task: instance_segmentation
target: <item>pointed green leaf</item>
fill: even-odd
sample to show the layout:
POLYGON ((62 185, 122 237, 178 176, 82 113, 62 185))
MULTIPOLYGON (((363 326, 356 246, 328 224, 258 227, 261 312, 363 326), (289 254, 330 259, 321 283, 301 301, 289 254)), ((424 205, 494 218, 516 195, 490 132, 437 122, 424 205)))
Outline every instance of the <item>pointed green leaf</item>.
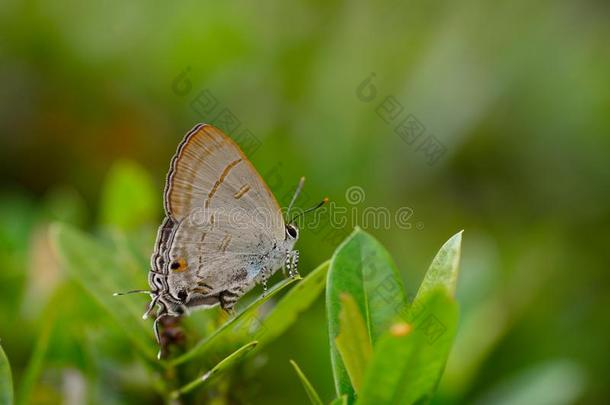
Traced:
POLYGON ((317 392, 311 384, 305 375, 295 361, 290 360, 290 362, 294 368, 307 394, 312 405, 321 405, 323 404, 317 392))
POLYGON ((106 180, 102 194, 101 213, 101 223, 115 226, 122 229, 132 229, 147 223, 155 222, 161 205, 158 197, 158 193, 149 175, 142 167, 131 161, 119 161, 112 166, 106 180))
POLYGON ((360 229, 356 229, 344 243, 338 247, 332 258, 328 275, 326 297, 328 325, 330 338, 331 359, 336 390, 339 397, 346 393, 351 401, 354 397, 354 392, 347 372, 338 352, 335 341, 340 329, 339 316, 341 308, 340 295, 348 292, 355 300, 364 319, 368 334, 374 344, 386 329, 390 323, 405 306, 405 298, 402 283, 396 267, 388 253, 375 239, 360 229))
POLYGON ((413 317, 396 322, 378 342, 374 350, 374 354, 366 374, 363 388, 359 394, 358 405, 389 404, 402 404, 427 403, 432 398, 448 357, 457 327, 458 313, 457 304, 453 298, 448 295, 445 289, 440 288, 426 292, 421 298, 422 310, 413 317))
POLYGON ((150 322, 142 320, 142 314, 145 307, 145 302, 141 296, 132 296, 114 297, 113 293, 140 287, 146 276, 144 269, 133 270, 134 261, 123 260, 115 251, 103 245, 79 231, 69 226, 61 224, 55 224, 51 231, 55 249, 61 265, 68 275, 78 282, 121 326, 125 333, 133 342, 136 347, 149 359, 156 360, 156 346, 150 322), (140 280, 133 276, 139 272, 140 280))
POLYGON ((357 304, 351 295, 344 293, 341 296, 342 308, 339 316, 340 326, 340 332, 336 339, 336 345, 356 393, 360 390, 367 366, 372 354, 372 348, 370 338, 367 332, 364 321, 359 311, 357 304))
POLYGON ((451 296, 455 296, 461 252, 462 230, 449 239, 441 248, 436 255, 427 271, 423 281, 419 288, 416 298, 430 290, 434 289, 440 286, 446 289, 451 296))
POLYGON ((191 382, 179 389, 173 392, 171 396, 176 399, 181 395, 188 393, 208 382, 215 376, 225 371, 233 366, 246 356, 249 352, 255 348, 258 343, 257 341, 253 341, 243 346, 225 358, 210 370, 191 382))
POLYGON ((12 376, 9 362, 3 350, 2 346, 0 346, 0 404, 6 404, 8 405, 13 403, 13 391, 12 376))
POLYGON ((288 278, 275 285, 264 294, 259 297, 238 314, 227 321, 211 335, 203 339, 185 354, 171 361, 172 365, 178 365, 209 353, 211 349, 227 341, 234 341, 236 336, 246 336, 252 329, 256 329, 258 325, 258 308, 297 279, 293 278, 288 278))

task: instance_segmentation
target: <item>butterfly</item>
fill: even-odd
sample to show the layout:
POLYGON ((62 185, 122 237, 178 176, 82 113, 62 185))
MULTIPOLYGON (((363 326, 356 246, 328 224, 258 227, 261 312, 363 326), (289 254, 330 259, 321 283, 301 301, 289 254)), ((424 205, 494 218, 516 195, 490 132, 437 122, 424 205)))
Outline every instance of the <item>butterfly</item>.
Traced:
MULTIPOLYGON (((239 299, 258 284, 262 284, 266 292, 266 281, 281 267, 292 277, 298 276, 299 251, 294 249, 300 233, 295 218, 288 219, 289 213, 303 186, 304 178, 301 178, 287 211, 286 220, 278 203, 264 181, 236 143, 219 129, 209 124, 198 124, 184 137, 171 161, 164 191, 164 206, 165 216, 158 230, 148 280, 150 290, 136 290, 116 295, 139 292, 150 294, 151 301, 144 315, 145 320, 157 307, 153 328, 156 339, 160 345, 159 323, 165 316, 176 317, 188 314, 191 309, 208 308, 218 305, 229 313, 239 299)), ((298 216, 316 209, 327 202, 326 197, 319 205, 301 212, 298 216)))

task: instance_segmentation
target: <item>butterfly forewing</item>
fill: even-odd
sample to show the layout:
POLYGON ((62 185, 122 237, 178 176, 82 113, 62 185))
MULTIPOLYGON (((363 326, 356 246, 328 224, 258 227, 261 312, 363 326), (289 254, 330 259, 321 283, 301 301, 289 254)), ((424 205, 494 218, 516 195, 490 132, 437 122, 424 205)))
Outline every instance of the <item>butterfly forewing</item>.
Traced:
POLYGON ((203 215, 202 212, 219 208, 233 215, 242 215, 242 213, 256 213, 261 216, 265 215, 268 226, 265 232, 277 238, 284 238, 284 223, 278 203, 258 173, 234 141, 217 128, 204 124, 197 126, 188 134, 180 145, 172 163, 165 190, 165 213, 179 223, 189 215, 203 215))

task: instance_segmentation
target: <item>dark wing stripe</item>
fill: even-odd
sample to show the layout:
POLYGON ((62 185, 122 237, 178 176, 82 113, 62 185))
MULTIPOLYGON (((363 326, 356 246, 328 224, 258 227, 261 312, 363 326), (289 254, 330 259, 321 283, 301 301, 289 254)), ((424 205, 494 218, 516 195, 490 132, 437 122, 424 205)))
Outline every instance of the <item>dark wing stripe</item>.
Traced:
POLYGON ((245 185, 241 187, 239 191, 234 194, 234 198, 236 199, 240 199, 242 197, 250 190, 250 186, 249 185, 245 185))
POLYGON ((226 235, 221 242, 219 249, 220 250, 224 253, 227 249, 230 241, 231 241, 232 237, 230 235, 226 235))
MULTIPOLYGON (((203 264, 203 256, 204 255, 200 254, 198 259, 199 265, 200 268, 203 264)), ((206 231, 205 233, 204 231, 201 237, 200 242, 202 244, 203 244, 207 235, 206 231)))
POLYGON ((220 186, 233 168, 243 160, 240 158, 228 164, 223 171, 220 177, 216 182, 209 193, 206 201, 205 202, 205 208, 208 208, 211 200, 214 195, 217 191, 220 186))

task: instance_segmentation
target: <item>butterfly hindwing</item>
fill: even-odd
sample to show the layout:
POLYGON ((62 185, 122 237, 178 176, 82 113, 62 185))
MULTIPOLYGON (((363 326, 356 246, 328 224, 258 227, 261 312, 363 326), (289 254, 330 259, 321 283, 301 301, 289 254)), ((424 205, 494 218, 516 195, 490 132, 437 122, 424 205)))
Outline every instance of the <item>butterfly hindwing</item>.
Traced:
POLYGON ((168 280, 171 288, 180 289, 196 288, 200 293, 213 294, 242 285, 246 288, 253 285, 264 261, 265 255, 272 251, 277 242, 267 234, 262 232, 252 223, 234 223, 223 210, 217 209, 210 212, 210 217, 200 222, 194 222, 186 218, 177 227, 169 253, 170 268, 172 263, 182 263, 181 267, 174 271, 170 269, 168 280))

